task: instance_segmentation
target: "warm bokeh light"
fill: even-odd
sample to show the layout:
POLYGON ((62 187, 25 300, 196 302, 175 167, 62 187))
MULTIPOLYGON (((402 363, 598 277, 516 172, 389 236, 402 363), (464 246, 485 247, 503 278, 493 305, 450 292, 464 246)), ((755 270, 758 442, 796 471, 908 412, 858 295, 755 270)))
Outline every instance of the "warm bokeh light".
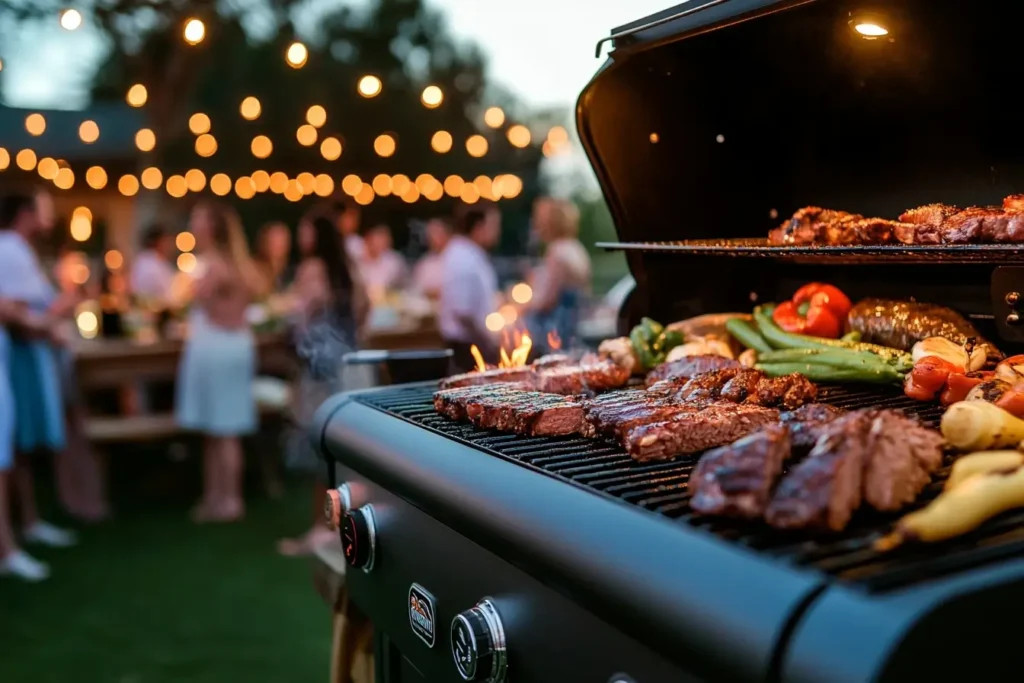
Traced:
POLYGON ((101 166, 93 166, 88 169, 85 176, 87 184, 92 188, 98 190, 103 189, 107 183, 107 173, 101 166))
POLYGON ((320 105, 313 105, 306 111, 306 120, 308 124, 318 128, 322 127, 326 123, 327 117, 326 109, 320 105))
POLYGON ((182 198, 187 194, 188 190, 187 182, 183 176, 175 174, 169 177, 167 180, 165 188, 168 194, 169 195, 174 198, 182 198))
POLYGON ((396 141, 391 135, 383 134, 377 137, 374 142, 374 149, 377 154, 382 157, 389 157, 394 154, 396 147, 396 141))
POLYGON ((505 304, 500 307, 498 311, 506 324, 511 325, 517 321, 518 317, 518 312, 515 306, 509 304, 505 304))
POLYGON ((251 179, 247 176, 243 176, 236 179, 234 186, 235 193, 239 198, 244 200, 251 199, 255 194, 255 188, 251 179))
POLYGON ((195 270, 197 263, 197 259, 195 255, 191 253, 183 253, 178 256, 176 261, 178 269, 182 272, 187 273, 191 273, 195 270))
POLYGON ((501 176, 501 188, 503 197, 509 199, 515 198, 517 196, 522 192, 523 186, 522 180, 518 176, 511 174, 508 174, 501 176))
POLYGON ((37 162, 37 158, 35 152, 30 149, 23 149, 17 153, 15 160, 17 167, 24 171, 30 171, 34 169, 37 162))
POLYGON ((86 206, 79 206, 74 209, 72 213, 72 217, 83 217, 89 221, 93 221, 93 214, 91 210, 86 206))
POLYGON ((333 194, 335 187, 334 180, 328 174, 319 174, 315 177, 314 188, 314 193, 321 197, 328 197, 333 194))
POLYGON ((317 129, 311 125, 307 124, 303 124, 296 130, 296 138, 299 143, 304 146, 311 146, 317 142, 317 129))
POLYGON ((206 113, 198 112, 190 116, 188 124, 191 132, 196 135, 200 135, 209 132, 211 128, 211 122, 209 117, 206 113))
POLYGON ((261 103, 255 96, 248 96, 242 100, 240 107, 240 113, 243 118, 250 121, 258 118, 261 114, 261 103))
POLYGON ((86 120, 80 124, 78 132, 80 140, 87 144, 92 144, 98 140, 100 133, 98 125, 93 120, 86 120))
POLYGON ((451 197, 459 197, 464 183, 463 179, 457 175, 450 175, 444 179, 443 188, 445 193, 451 197))
POLYGON ((271 191, 277 194, 282 194, 286 189, 289 181, 287 174, 278 171, 271 174, 269 187, 271 191))
POLYGON ((183 37, 186 42, 191 45, 195 45, 201 42, 205 37, 206 29, 204 24, 200 19, 192 18, 185 23, 183 31, 183 37))
POLYGON ((188 191, 199 193, 205 188, 207 180, 204 172, 198 169, 190 169, 185 173, 184 178, 188 191))
POLYGON ((355 197, 359 193, 362 188, 363 184, 361 180, 357 175, 349 174, 344 177, 341 184, 342 189, 347 195, 355 197))
POLYGON ((113 249, 107 251, 104 257, 104 262, 107 268, 111 270, 118 270, 123 266, 124 260, 123 256, 119 250, 113 249))
POLYGON ((507 137, 509 141, 514 147, 521 148, 527 147, 531 141, 531 134, 529 129, 525 125, 517 124, 510 127, 507 132, 507 137))
POLYGON ((423 196, 429 200, 434 201, 440 200, 444 195, 444 188, 440 182, 435 182, 435 183, 422 192, 423 196))
POLYGON ((515 303, 523 305, 527 304, 531 301, 533 294, 531 286, 525 283, 518 283, 511 289, 511 297, 515 303))
POLYGON ((251 176, 256 192, 261 193, 266 192, 270 187, 271 180, 270 179, 270 174, 264 170, 256 170, 251 176))
POLYGON ((492 180, 487 176, 481 175, 473 180, 473 185, 482 199, 494 200, 495 198, 492 194, 492 180))
POLYGON ((312 173, 306 172, 300 172, 296 178, 298 184, 304 195, 312 194, 315 188, 315 177, 312 173))
POLYGON ((156 190, 163 184, 163 175, 159 168, 153 167, 149 167, 142 171, 140 175, 141 185, 148 190, 156 190))
POLYGON ((467 204, 473 204, 480 200, 479 192, 472 183, 465 183, 462 187, 460 193, 460 199, 467 204))
POLYGON ((210 188, 213 193, 219 196, 225 196, 231 191, 232 185, 230 177, 222 173, 218 173, 210 178, 210 188))
POLYGON ((36 170, 41 177, 46 180, 53 180, 56 178, 59 168, 57 161, 54 158, 46 157, 39 160, 36 170))
POLYGON ((0 171, 5 170, 9 167, 10 163, 10 155, 8 151, 4 148, 0 146, 0 171))
POLYGON ((392 193, 397 196, 403 195, 408 189, 412 185, 412 181, 404 174, 396 174, 391 178, 392 193))
POLYGON ((118 180, 118 189, 120 193, 126 196, 133 196, 139 192, 139 181, 133 174, 125 174, 118 180))
POLYGON ((372 187, 368 184, 363 184, 359 191, 354 198, 357 203, 361 205, 369 205, 373 200, 375 196, 372 187))
POLYGON ((888 35, 889 31, 885 28, 877 24, 869 22, 861 22, 854 25, 854 29, 863 36, 870 38, 876 38, 888 35))
POLYGON ((438 107, 443 101, 444 96, 441 88, 435 85, 430 85, 423 89, 421 96, 421 101, 425 107, 432 109, 438 107))
POLYGON ((195 145, 195 150, 198 155, 202 157, 207 158, 215 154, 218 148, 216 139, 210 133, 205 133, 196 138, 195 145))
POLYGON ((342 144, 336 137, 327 137, 321 143, 320 148, 320 152, 324 159, 331 161, 337 160, 342 155, 342 144))
POLYGON ((252 139, 251 146, 251 151, 254 156, 261 159, 264 159, 270 156, 273 150, 273 145, 269 137, 262 135, 257 135, 252 139))
POLYGON ((371 98, 380 94, 382 90, 382 82, 378 77, 371 75, 366 75, 359 80, 357 88, 360 95, 367 98, 371 98))
POLYGON ((406 191, 400 195, 402 200, 407 203, 415 203, 420 197, 420 192, 414 184, 410 184, 406 191))
POLYGON ((386 174, 377 174, 372 181, 372 188, 377 195, 383 197, 389 196, 392 191, 392 181, 390 176, 386 174))
POLYGON ((478 158, 486 155, 489 147, 487 139, 481 135, 477 134, 469 137, 466 141, 466 149, 470 156, 478 158))
POLYGON ((568 143, 569 139, 568 131, 563 126, 554 126, 549 131, 547 135, 547 140, 555 146, 559 146, 568 143))
POLYGON ((74 215, 71 220, 69 226, 69 234, 75 241, 84 242, 88 240, 92 234, 92 225, 90 219, 83 215, 74 215))
POLYGON ((142 83, 138 83, 131 86, 128 90, 126 96, 126 100, 129 105, 136 108, 141 107, 147 102, 148 96, 147 88, 142 83))
POLYGON ((39 113, 32 113, 26 117, 25 122, 26 131, 33 136, 40 136, 45 132, 46 126, 46 121, 43 115, 39 113))
POLYGON ((178 234, 175 239, 175 245, 178 250, 182 252, 190 252, 195 248, 196 242, 194 235, 191 232, 185 231, 178 234))
POLYGON ((283 195, 288 201, 295 202, 301 201, 304 196, 303 191, 296 180, 293 179, 288 181, 284 191, 283 195))
POLYGON ((484 111, 484 120, 485 124, 492 128, 497 128, 504 124, 505 118, 505 112, 499 107, 493 106, 484 111))
POLYGON ((135 144, 140 151, 147 152, 152 151, 156 144, 156 137, 153 131, 147 128, 142 128, 135 134, 135 144))
POLYGON ((297 41, 290 44, 286 51, 285 56, 286 61, 292 68, 300 68, 305 65, 308 59, 308 48, 302 43, 297 41))
POLYGON ((76 325, 82 337, 86 339, 92 339, 96 337, 98 333, 99 321, 97 315, 92 311, 86 310, 77 314, 76 319, 76 325))
POLYGON ((59 22, 61 27, 66 30, 71 31, 77 30, 83 24, 83 18, 81 14, 78 10, 72 8, 63 10, 60 14, 59 22))
POLYGON ((505 320, 501 314, 497 312, 494 312, 487 315, 485 319, 485 325, 487 329, 493 332, 499 332, 505 327, 505 320))
POLYGON ((430 174, 423 173, 417 176, 415 180, 413 181, 418 190, 423 194, 429 188, 438 183, 438 181, 430 174))
POLYGON ((441 153, 446 153, 450 151, 453 145, 453 139, 450 133, 443 130, 439 130, 432 135, 431 142, 432 149, 436 152, 441 153))
POLYGON ((60 168, 56 176, 53 180, 54 185, 61 190, 68 190, 73 187, 75 180, 74 174, 70 168, 60 168))

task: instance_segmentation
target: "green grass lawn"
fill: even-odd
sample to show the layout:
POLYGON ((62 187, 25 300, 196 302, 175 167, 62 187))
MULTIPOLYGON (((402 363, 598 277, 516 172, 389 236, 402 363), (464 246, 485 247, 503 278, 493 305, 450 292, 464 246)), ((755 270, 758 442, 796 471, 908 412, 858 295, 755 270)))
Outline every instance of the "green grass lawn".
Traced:
MULTIPOLYGON (((304 529, 310 514, 309 488, 301 482, 290 484, 284 500, 272 501, 253 493, 246 521, 230 526, 196 526, 186 518, 197 487, 195 459, 175 464, 157 456, 145 472, 119 472, 115 488, 116 520, 81 530, 81 545, 68 550, 40 550, 37 555, 51 563, 52 579, 36 585, 0 578, 0 680, 4 683, 122 683, 321 682, 327 679, 330 644, 330 611, 313 590, 308 561, 278 557, 275 551, 275 539, 304 529), (167 487, 168 478, 188 479, 167 487)), ((39 488, 45 490, 52 478, 42 473, 39 488)))

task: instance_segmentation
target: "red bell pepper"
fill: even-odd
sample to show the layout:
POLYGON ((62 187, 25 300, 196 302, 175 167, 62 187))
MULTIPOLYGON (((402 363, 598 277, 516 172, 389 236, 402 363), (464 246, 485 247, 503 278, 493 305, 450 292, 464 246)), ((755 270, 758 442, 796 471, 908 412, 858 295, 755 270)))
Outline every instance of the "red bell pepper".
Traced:
POLYGON ((995 378, 995 373, 990 371, 975 371, 967 373, 954 372, 949 374, 946 382, 946 386, 940 397, 941 404, 947 406, 957 402, 965 400, 971 389, 985 381, 995 378))
POLYGON ((1010 389, 1005 392, 996 400, 995 405, 1010 413, 1016 417, 1020 417, 1024 416, 1024 392, 1014 389, 1010 389))
POLYGON ((836 287, 821 283, 811 283, 799 289, 791 301, 781 303, 773 310, 773 320, 783 329, 788 332, 828 338, 837 338, 841 335, 846 317, 851 307, 850 300, 836 287))
POLYGON ((959 369, 956 365, 936 356, 926 356, 918 361, 904 379, 904 393, 909 397, 922 401, 929 401, 934 400, 937 394, 942 390, 951 374, 956 373, 959 369))

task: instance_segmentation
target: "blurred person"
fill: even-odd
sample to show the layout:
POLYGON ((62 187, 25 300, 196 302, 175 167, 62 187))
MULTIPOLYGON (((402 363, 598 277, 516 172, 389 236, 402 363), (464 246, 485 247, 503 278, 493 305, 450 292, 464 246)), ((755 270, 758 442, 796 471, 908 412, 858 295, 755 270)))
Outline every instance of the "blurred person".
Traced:
POLYGON ((293 467, 313 470, 317 477, 314 492, 314 524, 301 537, 279 540, 278 551, 287 556, 307 555, 319 546, 338 537, 324 525, 322 512, 326 490, 323 464, 309 442, 308 429, 317 408, 332 394, 355 387, 345 386, 342 357, 356 348, 359 329, 365 321, 370 306, 356 272, 347 255, 341 237, 328 214, 308 214, 299 224, 297 240, 302 257, 291 292, 298 305, 298 318, 295 333, 296 350, 301 361, 301 371, 297 385, 295 416, 298 428, 289 441, 286 460, 293 467))
POLYGON ((265 290, 269 293, 279 292, 285 289, 289 279, 289 260, 291 252, 291 234, 287 224, 280 222, 274 222, 263 225, 257 237, 256 263, 265 281, 265 290))
POLYGON ((366 233, 364 239, 365 256, 360 265, 360 273, 372 300, 381 299, 386 292, 398 290, 405 284, 408 274, 408 269, 404 259, 393 248, 393 241, 390 227, 385 224, 379 224, 369 229, 366 233))
POLYGON ((139 299, 165 304, 171 300, 172 288, 176 271, 171 261, 175 250, 174 238, 168 230, 160 225, 154 225, 147 230, 143 237, 141 250, 135 258, 131 266, 129 286, 133 295, 139 299))
POLYGON ((443 218, 436 218, 429 221, 425 227, 425 238, 429 252, 419 259, 414 268, 412 277, 416 289, 432 299, 439 298, 443 283, 444 268, 443 263, 443 252, 452 236, 452 227, 450 222, 443 218))
POLYGON ((475 206, 463 211, 454 226, 454 232, 442 255, 443 276, 439 310, 439 324, 440 332, 447 345, 454 350, 453 365, 457 372, 467 371, 476 366, 469 349, 474 344, 489 358, 495 353, 494 339, 485 326, 486 315, 495 311, 498 289, 497 275, 487 253, 499 243, 502 216, 495 206, 475 206))
POLYGON ((203 264, 202 273, 195 283, 193 306, 189 321, 189 331, 179 367, 175 412, 179 425, 204 435, 204 490, 201 500, 193 511, 193 519, 198 522, 228 522, 242 519, 245 510, 242 488, 243 460, 241 436, 251 433, 257 428, 257 412, 252 386, 256 365, 256 353, 254 337, 246 317, 246 310, 264 283, 250 256, 241 224, 233 209, 220 203, 204 202, 193 207, 190 223, 203 264))
POLYGON ((351 263, 360 265, 366 256, 364 239, 359 235, 361 216, 361 210, 359 205, 350 200, 339 200, 331 204, 330 212, 334 217, 335 224, 342 238, 345 250, 351 263))
POLYGON ((534 294, 525 308, 528 329, 543 351, 552 351, 546 348, 549 333, 555 333, 562 342, 568 345, 575 336, 583 303, 589 293, 591 278, 591 265, 588 253, 578 238, 579 214, 575 205, 567 201, 546 197, 537 200, 534 205, 532 220, 534 234, 546 246, 543 261, 529 279, 534 294))
POLYGON ((13 471, 13 484, 18 500, 24 541, 65 548, 76 543, 76 534, 50 524, 39 517, 35 499, 31 457, 46 450, 59 454, 65 448, 65 437, 60 365, 55 345, 60 342, 59 331, 53 320, 68 315, 77 303, 77 296, 57 295, 42 266, 33 245, 54 224, 52 199, 42 191, 34 197, 26 195, 9 195, 0 200, 0 296, 18 303, 25 310, 38 334, 11 337, 6 358, 11 392, 16 408, 14 412, 14 437, 15 465, 13 471))

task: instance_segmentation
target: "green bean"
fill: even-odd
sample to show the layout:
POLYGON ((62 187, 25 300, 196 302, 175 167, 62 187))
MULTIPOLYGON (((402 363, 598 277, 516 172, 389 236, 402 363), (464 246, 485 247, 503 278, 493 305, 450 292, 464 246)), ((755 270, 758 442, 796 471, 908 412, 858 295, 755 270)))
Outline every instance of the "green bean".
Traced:
POLYGON ((761 354, 757 357, 759 362, 772 364, 792 362, 834 366, 833 367, 895 369, 892 365, 876 354, 838 349, 784 349, 761 354))
POLYGON ((839 368, 831 366, 811 363, 759 363, 755 367, 772 377, 776 377, 794 373, 799 373, 813 381, 829 383, 840 383, 851 382, 881 384, 897 384, 901 382, 901 376, 890 367, 866 369, 839 368))
POLYGON ((860 342, 862 335, 860 331, 855 330, 843 335, 840 339, 840 341, 845 342, 860 342))
POLYGON ((773 348, 768 343, 754 327, 742 319, 736 318, 731 318, 724 323, 727 331, 743 345, 747 348, 753 349, 760 353, 770 352, 773 348))

